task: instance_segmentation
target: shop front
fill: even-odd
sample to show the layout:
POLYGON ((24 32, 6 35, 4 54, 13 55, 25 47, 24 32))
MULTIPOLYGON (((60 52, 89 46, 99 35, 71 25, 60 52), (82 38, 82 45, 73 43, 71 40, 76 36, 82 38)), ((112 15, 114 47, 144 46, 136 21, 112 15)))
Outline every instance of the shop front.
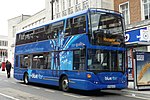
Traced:
POLYGON ((126 32, 126 40, 127 50, 128 66, 128 88, 131 88, 139 90, 142 89, 150 89, 150 48, 149 50, 150 42, 150 31, 148 27, 143 27, 141 28, 140 28, 132 30, 126 32))

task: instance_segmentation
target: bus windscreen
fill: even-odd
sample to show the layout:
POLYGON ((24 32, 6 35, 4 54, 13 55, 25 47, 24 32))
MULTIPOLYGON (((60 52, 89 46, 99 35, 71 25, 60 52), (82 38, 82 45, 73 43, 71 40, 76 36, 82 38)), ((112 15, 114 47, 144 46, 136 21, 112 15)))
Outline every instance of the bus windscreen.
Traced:
POLYGON ((104 51, 96 49, 89 49, 88 52, 88 70, 92 71, 103 72, 101 71, 107 72, 105 71, 109 72, 113 71, 117 72, 118 71, 123 72, 124 70, 124 59, 125 61, 124 56, 125 56, 123 52, 125 51, 106 51, 106 50, 104 51))
POLYGON ((92 44, 96 45, 100 45, 115 46, 124 46, 121 44, 124 44, 124 31, 122 17, 114 14, 99 12, 94 13, 96 12, 92 13, 91 12, 90 20, 91 24, 90 31, 91 29, 91 33, 93 37, 93 39, 92 44))

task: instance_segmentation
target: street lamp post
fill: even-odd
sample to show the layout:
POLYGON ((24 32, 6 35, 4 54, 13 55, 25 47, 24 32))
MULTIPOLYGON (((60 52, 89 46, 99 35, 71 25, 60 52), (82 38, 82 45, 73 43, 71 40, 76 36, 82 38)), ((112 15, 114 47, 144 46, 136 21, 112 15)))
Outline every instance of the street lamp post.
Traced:
MULTIPOLYGON (((52 10, 51 15, 52 13, 51 19, 53 20, 54 15, 53 8, 54 6, 53 5, 55 1, 58 3, 59 0, 51 0, 50 2, 51 4, 51 12, 52 10)), ((59 9, 58 7, 57 9, 59 9)))
POLYGON ((51 18, 53 21, 53 4, 55 1, 56 0, 52 0, 50 1, 51 5, 51 18))

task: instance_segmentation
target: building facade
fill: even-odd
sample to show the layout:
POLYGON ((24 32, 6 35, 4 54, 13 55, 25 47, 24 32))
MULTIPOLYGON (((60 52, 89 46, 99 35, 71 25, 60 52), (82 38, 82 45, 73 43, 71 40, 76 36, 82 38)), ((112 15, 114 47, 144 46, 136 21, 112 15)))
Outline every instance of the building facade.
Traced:
POLYGON ((15 40, 15 36, 18 28, 17 25, 21 22, 22 22, 32 16, 28 15, 20 15, 22 16, 18 16, 14 18, 8 20, 8 60, 11 61, 12 64, 14 60, 14 54, 15 40))
MULTIPOLYGON (((150 28, 149 29, 150 25, 150 0, 114 0, 114 10, 121 12, 124 14, 125 21, 126 27, 127 32, 133 30, 140 29, 146 27, 148 32, 150 33, 150 28)), ((142 51, 143 50, 146 51, 150 51, 150 47, 149 46, 143 47, 142 51)), ((150 34, 149 35, 148 33, 146 36, 145 34, 146 38, 148 36, 150 37, 150 34)))
POLYGON ((149 60, 150 52, 150 0, 114 0, 114 9, 123 13, 124 15, 126 27, 126 42, 128 47, 128 70, 129 86, 130 88, 139 89, 150 89, 149 79, 150 73, 149 69, 150 65, 150 58, 149 60))
POLYGON ((8 37, 6 36, 2 36, 1 34, 0 39, 0 63, 7 60, 8 56, 8 37))
POLYGON ((150 0, 114 0, 114 9, 123 13, 126 19, 127 24, 130 24, 138 22, 145 20, 150 19, 150 9, 149 11, 150 6, 149 3, 150 5, 150 0))
POLYGON ((124 15, 126 24, 130 24, 141 21, 142 19, 142 14, 141 16, 142 13, 141 8, 142 4, 141 6, 141 0, 114 0, 114 9, 123 13, 124 15))
POLYGON ((113 4, 113 0, 45 0, 46 16, 46 20, 48 21, 52 19, 54 19, 65 16, 71 14, 80 10, 83 10, 89 8, 101 8, 114 9, 113 4))

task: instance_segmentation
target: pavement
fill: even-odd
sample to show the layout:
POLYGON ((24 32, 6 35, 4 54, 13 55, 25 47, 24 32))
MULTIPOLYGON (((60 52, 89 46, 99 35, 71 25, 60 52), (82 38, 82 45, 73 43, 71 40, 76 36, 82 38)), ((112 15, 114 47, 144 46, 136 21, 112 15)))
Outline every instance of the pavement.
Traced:
POLYGON ((150 98, 150 90, 146 90, 145 88, 145 90, 141 90, 129 89, 125 89, 121 90, 123 94, 130 95, 134 97, 135 96, 141 97, 150 98))
MULTIPOLYGON (((117 91, 119 90, 113 90, 109 92, 111 92, 122 95, 129 95, 135 97, 133 96, 143 97, 150 98, 150 89, 148 90, 144 89, 146 90, 137 90, 130 88, 126 88, 128 89, 124 89, 120 91, 121 90, 117 91)), ((0 75, 6 75, 6 71, 7 70, 3 71, 0 69, 0 75)), ((11 77, 13 77, 14 69, 11 69, 11 77)), ((8 76, 6 76, 6 77, 7 77, 8 76)))
MULTIPOLYGON (((5 75, 3 74, 7 75, 6 69, 5 71, 2 71, 1 67, 0 69, 0 74, 1 74, 5 75)), ((14 70, 12 67, 11 72, 11 76, 13 76, 14 70)))

